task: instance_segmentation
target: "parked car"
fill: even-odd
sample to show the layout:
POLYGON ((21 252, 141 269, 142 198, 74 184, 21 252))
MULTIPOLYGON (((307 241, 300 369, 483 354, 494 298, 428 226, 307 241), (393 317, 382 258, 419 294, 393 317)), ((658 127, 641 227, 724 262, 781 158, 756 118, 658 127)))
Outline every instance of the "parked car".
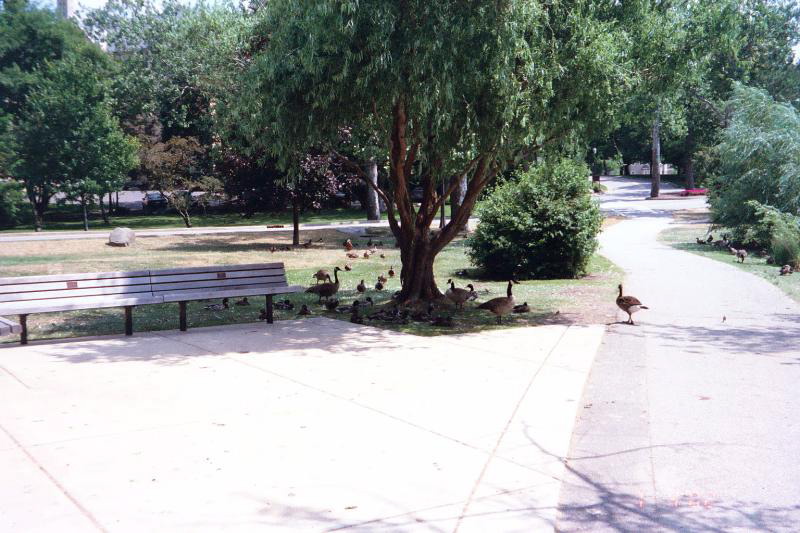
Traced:
POLYGON ((168 200, 159 192, 149 192, 144 194, 142 202, 144 213, 152 213, 166 210, 168 207, 168 200))

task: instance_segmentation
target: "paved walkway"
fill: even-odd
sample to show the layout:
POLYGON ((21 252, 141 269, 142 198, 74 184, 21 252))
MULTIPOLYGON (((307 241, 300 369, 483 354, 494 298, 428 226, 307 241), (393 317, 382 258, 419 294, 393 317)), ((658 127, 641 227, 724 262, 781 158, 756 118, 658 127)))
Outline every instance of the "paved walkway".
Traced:
POLYGON ((220 531, 521 532, 552 530, 564 464, 581 393, 604 328, 551 326, 436 338, 417 337, 321 318, 298 321, 219 327, 192 330, 0 348, 0 473, 0 531, 216 532, 220 531))
POLYGON ((638 327, 619 324, 611 326, 596 359, 579 412, 568 464, 570 473, 561 491, 559 531, 797 531, 800 527, 800 393, 800 306, 766 281, 725 264, 673 249, 657 242, 657 234, 671 224, 670 211, 691 206, 695 200, 669 202, 641 200, 649 186, 613 179, 602 208, 634 217, 613 226, 602 235, 602 253, 626 270, 625 292, 637 296, 652 309, 637 314, 638 327))

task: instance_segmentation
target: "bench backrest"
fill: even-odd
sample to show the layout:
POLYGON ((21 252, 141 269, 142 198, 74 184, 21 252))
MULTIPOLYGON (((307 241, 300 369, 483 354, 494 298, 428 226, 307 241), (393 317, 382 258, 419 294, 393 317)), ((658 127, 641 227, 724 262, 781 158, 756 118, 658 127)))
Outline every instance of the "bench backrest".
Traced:
POLYGON ((182 298, 188 298, 198 293, 208 293, 208 298, 213 298, 215 292, 234 293, 244 291, 264 291, 263 294, 272 293, 274 290, 287 287, 287 282, 283 263, 271 263, 267 264, 217 265, 198 267, 167 269, 150 271, 151 288, 154 295, 163 295, 166 301, 178 301, 182 298))
POLYGON ((20 302, 33 302, 39 300, 51 300, 100 297, 107 296, 128 296, 151 295, 150 270, 141 271, 89 273, 15 277, 0 278, 0 306, 5 303, 20 302))

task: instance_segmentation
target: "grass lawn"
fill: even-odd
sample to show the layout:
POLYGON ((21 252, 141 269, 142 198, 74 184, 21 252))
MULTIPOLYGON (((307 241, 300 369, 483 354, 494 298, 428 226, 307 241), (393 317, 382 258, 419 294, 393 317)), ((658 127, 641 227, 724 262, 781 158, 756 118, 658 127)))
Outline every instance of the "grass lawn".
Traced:
MULTIPOLYGON (((800 275, 796 274, 785 276, 779 276, 780 265, 768 265, 765 259, 756 257, 752 255, 748 257, 744 263, 738 263, 729 252, 716 247, 696 244, 695 238, 705 236, 709 224, 699 224, 683 225, 668 229, 662 232, 659 237, 661 241, 677 249, 693 253, 732 265, 763 278, 779 288, 796 301, 800 302, 800 275)), ((713 232, 716 238, 722 231, 713 232)))
MULTIPOLYGON (((102 240, 56 241, 11 243, 0 248, 0 276, 34 275, 207 265, 267 262, 285 262, 289 284, 312 285, 312 272, 349 262, 353 271, 340 273, 341 288, 337 296, 342 303, 350 304, 357 296, 356 286, 362 278, 369 287, 374 286, 378 274, 387 272, 391 265, 400 273, 399 250, 394 248, 387 229, 375 229, 370 235, 384 241, 385 247, 370 258, 347 260, 340 243, 351 235, 332 230, 303 231, 301 238, 324 239, 309 249, 270 253, 270 246, 291 243, 291 233, 280 232, 268 235, 235 235, 187 236, 138 238, 135 246, 127 248, 108 247, 102 240)), ((475 310, 476 303, 469 303, 463 312, 443 307, 436 313, 454 315, 454 328, 437 328, 424 323, 411 322, 407 325, 388 325, 375 321, 372 325, 423 335, 458 333, 503 327, 535 325, 549 323, 605 323, 613 320, 615 287, 621 278, 621 270, 597 254, 591 262, 591 275, 579 280, 526 281, 514 287, 515 300, 529 303, 532 312, 508 316, 500 327, 494 324, 495 317, 488 312, 475 310)), ((105 309, 29 315, 30 339, 57 338, 96 335, 121 334, 123 330, 123 309, 105 309)), ((472 282, 480 295, 479 302, 505 294, 506 283, 479 280, 466 257, 464 239, 458 239, 439 254, 435 268, 440 287, 452 276, 460 288, 472 282), (467 269, 468 276, 456 276, 455 272, 467 269)), ((188 307, 189 327, 232 323, 256 322, 263 302, 262 298, 253 298, 251 307, 235 307, 222 313, 203 310, 207 302, 191 302, 188 307)), ((178 306, 174 304, 140 306, 134 310, 135 332, 178 329, 178 306)), ((317 304, 315 295, 297 294, 290 297, 297 305, 307 303, 315 314, 346 320, 350 316, 327 312, 317 304)), ((401 287, 396 277, 389 280, 386 290, 366 292, 379 305, 390 300, 392 293, 401 287)), ((296 318, 296 311, 276 311, 276 319, 296 318)), ((352 239, 363 248, 367 240, 366 236, 352 239)), ((0 342, 13 342, 19 339, 15 336, 0 337, 0 342)))
MULTIPOLYGON (((131 214, 111 217, 109 226, 104 224, 98 213, 93 213, 89 226, 90 230, 109 230, 115 227, 128 227, 134 229, 158 229, 185 228, 183 221, 176 213, 152 214, 131 214)), ((235 212, 200 214, 192 216, 192 227, 265 225, 280 224, 291 226, 292 222, 291 211, 273 213, 256 213, 251 218, 246 218, 235 212)), ((83 231, 83 222, 80 213, 71 206, 59 206, 54 208, 50 218, 45 217, 45 231, 83 231)), ((327 223, 343 221, 366 220, 364 210, 339 208, 308 212, 301 215, 300 223, 327 223)), ((0 233, 11 232, 30 232, 35 230, 31 223, 6 230, 0 230, 0 233)), ((383 220, 387 215, 383 214, 383 220)))

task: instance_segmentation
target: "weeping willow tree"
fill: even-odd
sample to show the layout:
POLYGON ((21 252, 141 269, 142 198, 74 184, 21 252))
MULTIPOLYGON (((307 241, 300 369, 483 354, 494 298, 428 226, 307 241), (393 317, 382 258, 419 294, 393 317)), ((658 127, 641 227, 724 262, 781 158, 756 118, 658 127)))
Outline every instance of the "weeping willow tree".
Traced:
POLYGON ((774 207, 785 213, 800 215, 800 116, 793 106, 775 101, 766 91, 737 84, 730 102, 733 113, 728 127, 723 131, 721 143, 717 147, 719 158, 722 164, 721 175, 713 184, 711 202, 716 222, 729 227, 755 223, 757 215, 753 202, 774 207))
POLYGON ((610 22, 597 19, 589 1, 463 0, 271 0, 265 7, 255 32, 234 113, 235 122, 256 149, 275 156, 285 167, 296 163, 298 155, 313 149, 326 149, 352 168, 385 203, 389 224, 401 250, 401 301, 426 300, 440 296, 433 274, 434 259, 466 223, 481 192, 503 170, 533 158, 547 146, 578 138, 588 130, 605 124, 627 76, 623 67, 625 39, 610 22), (378 148, 379 161, 389 179, 379 186, 365 174, 358 160, 338 149, 342 130, 357 132, 378 148), (459 210, 441 230, 432 234, 429 227, 447 198, 467 180, 459 210), (422 200, 416 206, 409 191, 416 186, 423 188, 422 200))

